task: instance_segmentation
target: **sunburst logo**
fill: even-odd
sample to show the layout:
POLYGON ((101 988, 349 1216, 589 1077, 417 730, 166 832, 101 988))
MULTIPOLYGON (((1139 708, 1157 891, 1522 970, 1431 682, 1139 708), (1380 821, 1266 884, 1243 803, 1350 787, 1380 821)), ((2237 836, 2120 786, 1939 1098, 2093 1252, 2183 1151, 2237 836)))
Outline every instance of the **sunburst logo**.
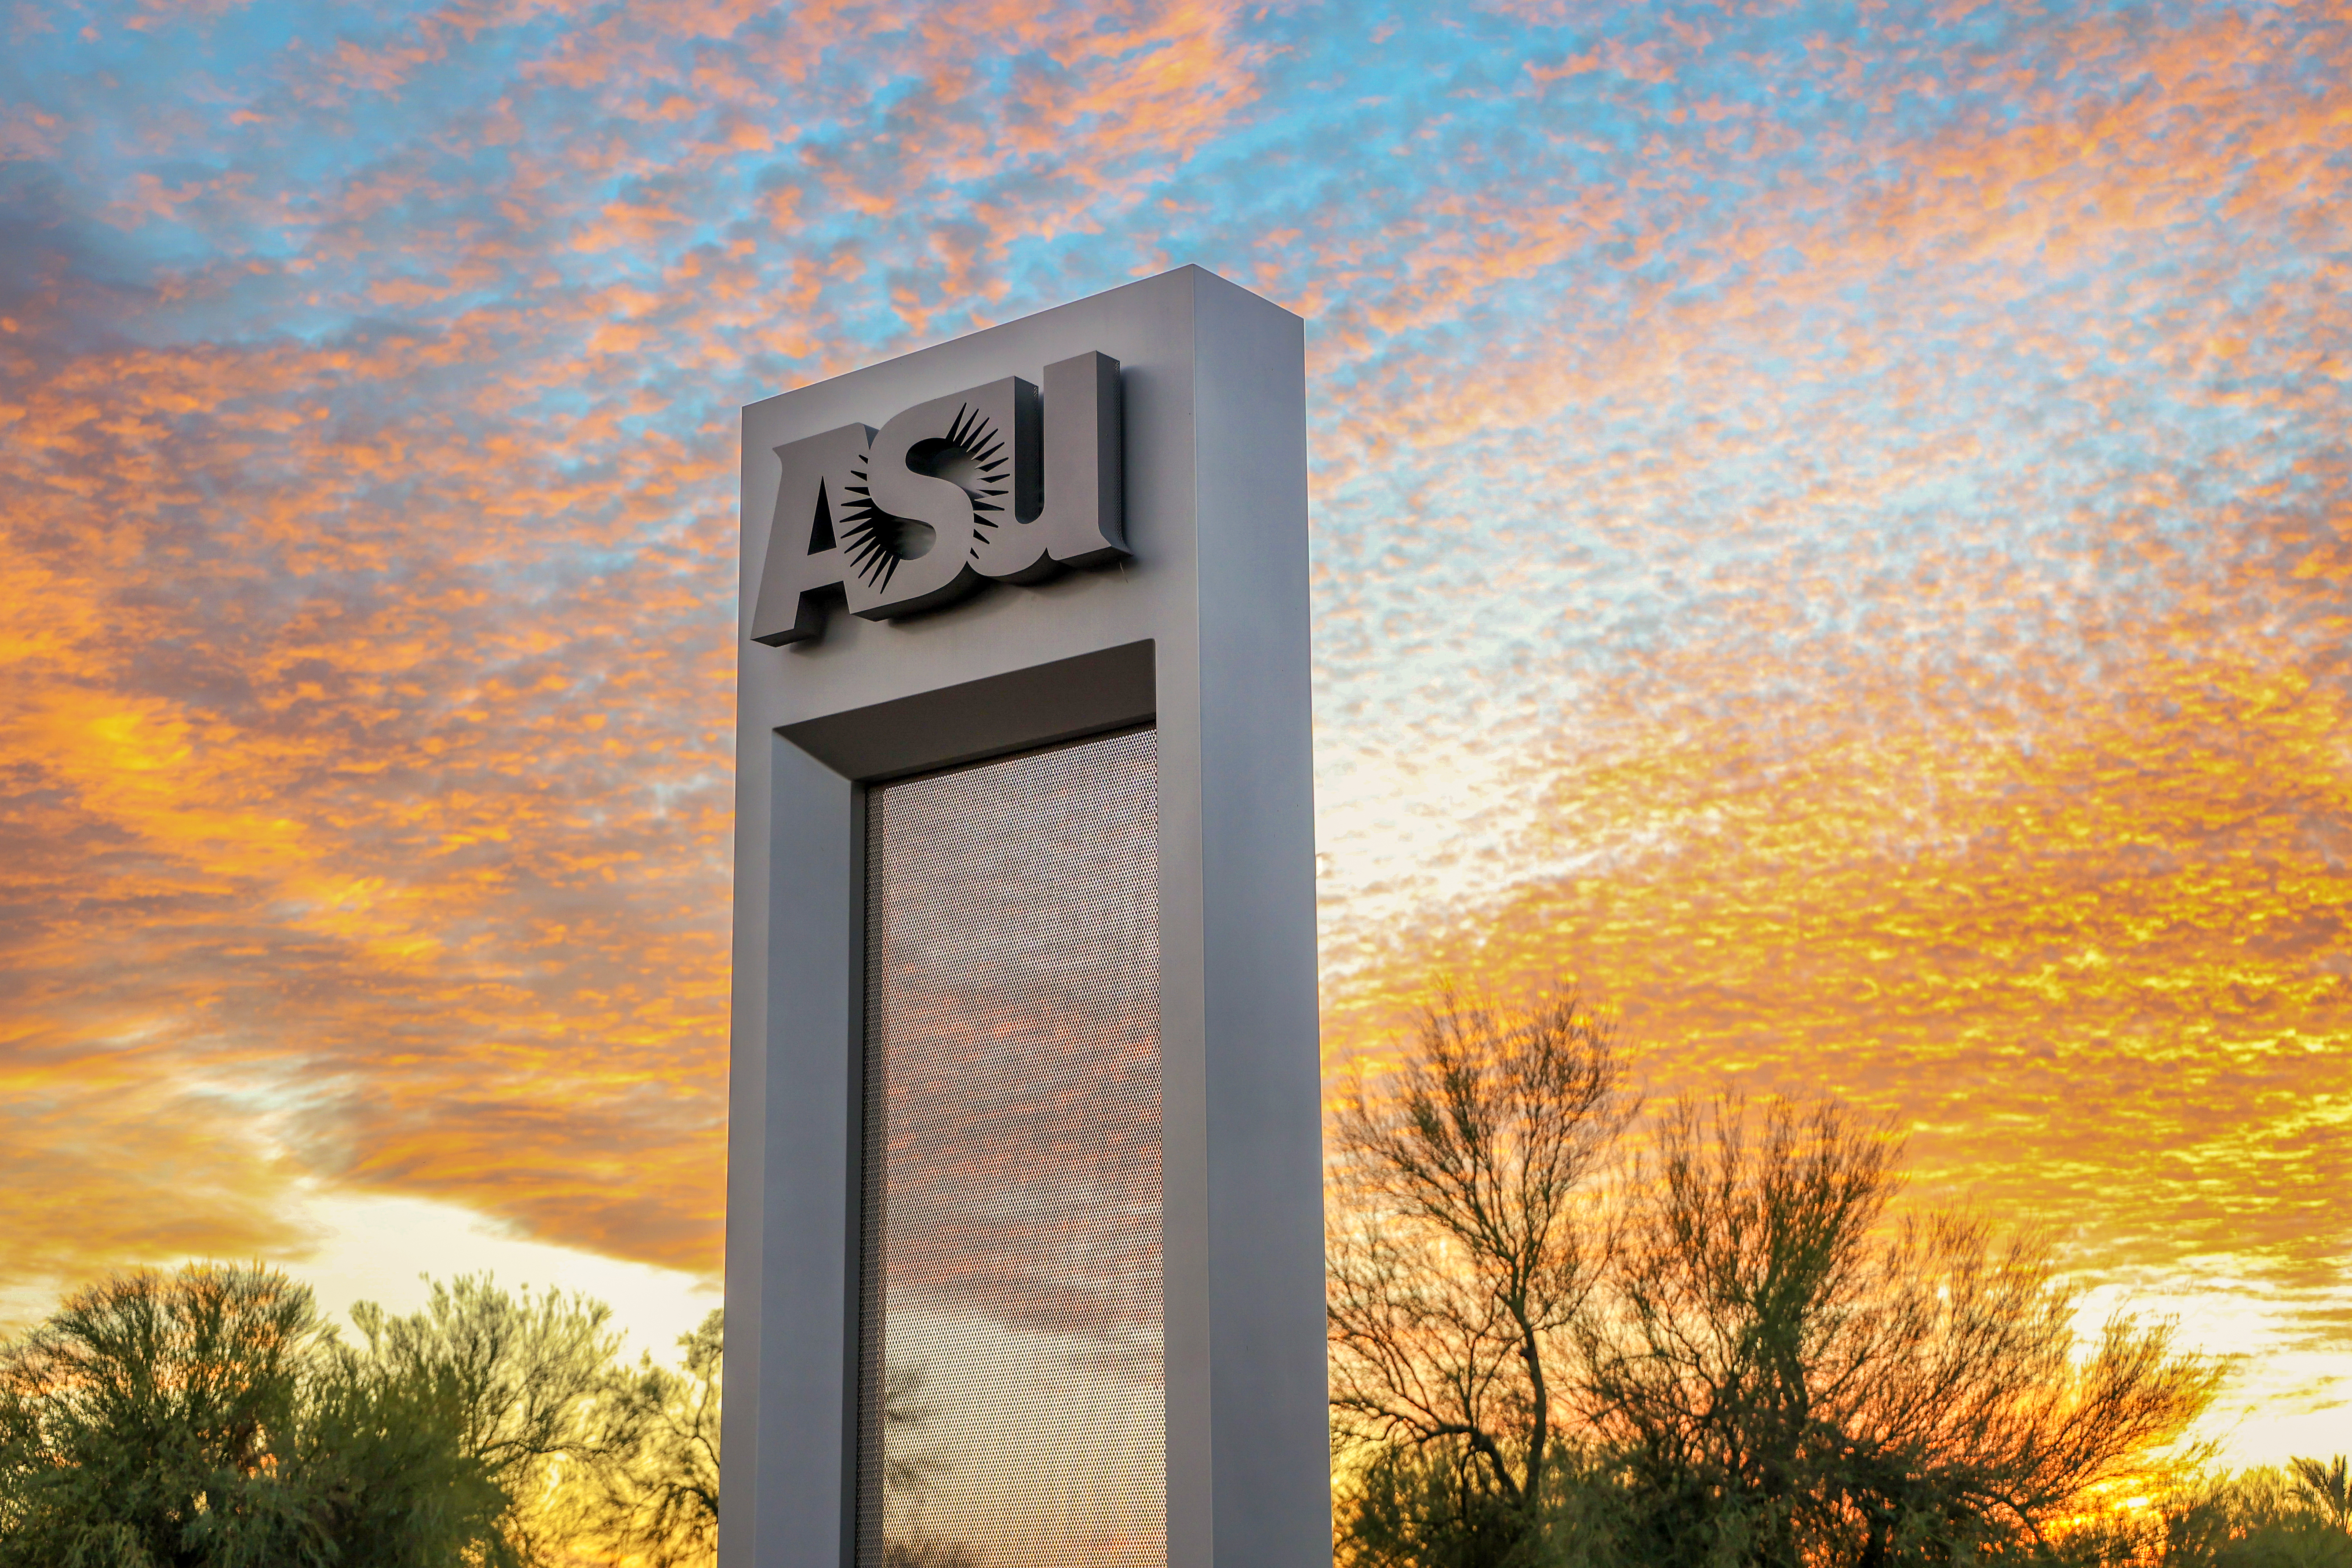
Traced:
MULTIPOLYGON (((915 443, 905 455, 908 470, 954 483, 970 498, 974 526, 966 559, 979 560, 990 531, 1003 525, 1013 484, 1011 447, 994 422, 971 403, 960 404, 945 435, 915 443)), ((875 503, 869 474, 873 460, 871 447, 862 451, 842 489, 845 498, 838 540, 852 570, 877 592, 887 589, 901 563, 928 555, 937 543, 937 529, 921 520, 896 516, 875 503)))

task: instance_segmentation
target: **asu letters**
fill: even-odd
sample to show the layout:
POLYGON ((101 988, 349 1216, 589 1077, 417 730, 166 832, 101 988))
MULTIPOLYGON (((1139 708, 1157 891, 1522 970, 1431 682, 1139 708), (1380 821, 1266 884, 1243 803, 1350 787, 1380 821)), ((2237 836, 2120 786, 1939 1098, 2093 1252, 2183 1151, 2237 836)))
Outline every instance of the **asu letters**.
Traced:
POLYGON ((1036 583, 1068 569, 1125 558, 1119 365, 1107 355, 1090 353, 1045 366, 1043 389, 1013 376, 906 408, 877 430, 855 424, 776 447, 782 479, 749 636, 774 647, 819 637, 836 597, 865 619, 892 619, 950 605, 990 580, 1036 583))

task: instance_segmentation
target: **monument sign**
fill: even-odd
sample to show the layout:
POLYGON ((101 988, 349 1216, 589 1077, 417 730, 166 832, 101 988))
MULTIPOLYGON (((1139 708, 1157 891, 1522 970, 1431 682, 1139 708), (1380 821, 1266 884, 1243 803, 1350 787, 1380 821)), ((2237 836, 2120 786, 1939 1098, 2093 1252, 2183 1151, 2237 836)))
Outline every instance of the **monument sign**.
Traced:
POLYGON ((1188 268, 746 406, 727 1296, 729 1317, 721 1568, 1303 1568, 1329 1560, 1314 919, 1302 321, 1213 274, 1188 268))

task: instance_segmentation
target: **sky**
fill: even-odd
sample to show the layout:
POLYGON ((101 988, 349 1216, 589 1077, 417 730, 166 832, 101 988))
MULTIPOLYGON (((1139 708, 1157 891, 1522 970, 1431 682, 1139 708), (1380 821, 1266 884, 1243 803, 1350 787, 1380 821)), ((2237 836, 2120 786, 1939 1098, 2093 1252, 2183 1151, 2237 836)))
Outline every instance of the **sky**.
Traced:
POLYGON ((1975 1204, 2052 1235, 2097 1307, 2178 1314, 2188 1341, 2241 1359, 2219 1432, 2239 1458, 2343 1450, 2352 1415, 2352 5, 2315 4, 1223 4, 1213 0, 855 4, 110 0, 0 11, 0 1316, 120 1265, 219 1255, 279 1261, 330 1300, 413 1301, 421 1269, 596 1289, 657 1350, 716 1302, 723 1181, 738 406, 748 401, 1191 261, 1307 318, 1325 1059, 1378 1057, 1436 975, 1509 989, 1570 982, 1619 1016, 1651 1093, 1833 1093, 1904 1131, 1917 1201, 1975 1204))

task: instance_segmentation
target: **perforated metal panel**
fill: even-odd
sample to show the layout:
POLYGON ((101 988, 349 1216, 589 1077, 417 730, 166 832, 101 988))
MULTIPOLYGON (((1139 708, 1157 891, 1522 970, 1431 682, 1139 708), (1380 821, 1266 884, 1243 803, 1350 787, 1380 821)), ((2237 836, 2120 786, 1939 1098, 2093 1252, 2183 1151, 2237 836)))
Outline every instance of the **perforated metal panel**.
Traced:
POLYGON ((878 787, 867 795, 866 1086, 857 1560, 863 1568, 1153 1568, 1166 1562, 1155 734, 1146 729, 878 787))

